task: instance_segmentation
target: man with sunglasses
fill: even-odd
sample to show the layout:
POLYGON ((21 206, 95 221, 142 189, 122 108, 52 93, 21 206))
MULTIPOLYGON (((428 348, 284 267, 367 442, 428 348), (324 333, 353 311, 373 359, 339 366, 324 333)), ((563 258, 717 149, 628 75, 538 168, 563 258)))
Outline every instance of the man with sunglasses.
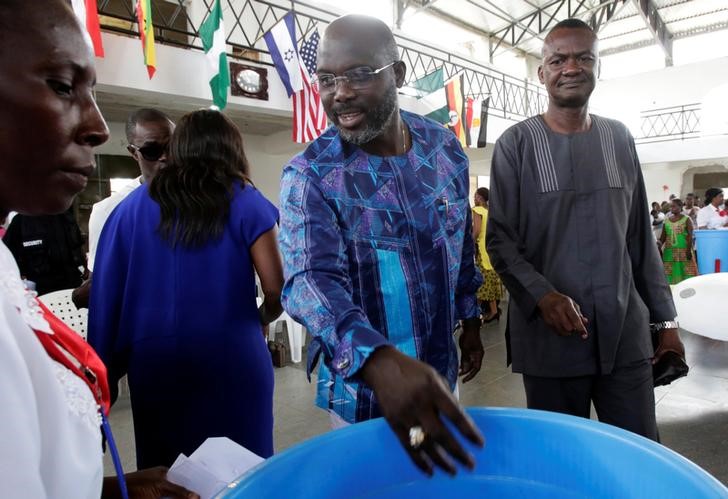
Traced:
POLYGON ((476 292, 482 280, 475 267, 468 193, 468 161, 456 137, 441 125, 420 116, 399 110, 397 90, 404 82, 406 71, 390 29, 379 20, 364 16, 345 16, 330 23, 320 43, 315 83, 332 126, 285 167, 281 187, 281 246, 286 280, 282 298, 284 308, 314 336, 308 351, 309 372, 320 358, 317 405, 328 410, 334 427, 384 416, 416 465, 429 474, 435 465, 455 474, 454 459, 472 468, 473 460, 442 421, 444 415, 471 441, 482 446, 482 436, 461 409, 455 395, 458 373, 466 383, 480 371, 483 356, 476 292), (459 319, 464 327, 459 339, 463 357, 459 365, 453 331, 459 319))
MULTIPOLYGON (((129 194, 143 183, 150 182, 159 170, 165 165, 167 157, 167 148, 175 126, 168 116, 161 111, 151 108, 142 108, 135 111, 128 117, 125 128, 126 136, 128 143, 127 149, 139 166, 141 175, 124 186, 111 196, 93 205, 89 221, 89 246, 88 269, 92 273, 95 259, 96 250, 100 235, 107 218, 118 204, 122 202, 129 194)), ((73 292, 72 298, 78 308, 87 307, 90 295, 91 275, 87 280, 73 292)))

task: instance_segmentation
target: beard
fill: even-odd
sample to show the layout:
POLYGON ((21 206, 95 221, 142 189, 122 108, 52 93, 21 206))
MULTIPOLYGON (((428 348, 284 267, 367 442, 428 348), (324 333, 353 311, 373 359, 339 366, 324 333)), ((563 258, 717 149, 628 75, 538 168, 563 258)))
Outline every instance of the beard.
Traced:
POLYGON ((381 135, 394 118, 397 107, 397 93, 396 88, 393 84, 385 93, 382 99, 378 105, 366 111, 366 119, 363 129, 356 131, 343 129, 338 126, 338 120, 335 114, 329 118, 336 125, 342 139, 347 142, 359 146, 366 144, 381 135))

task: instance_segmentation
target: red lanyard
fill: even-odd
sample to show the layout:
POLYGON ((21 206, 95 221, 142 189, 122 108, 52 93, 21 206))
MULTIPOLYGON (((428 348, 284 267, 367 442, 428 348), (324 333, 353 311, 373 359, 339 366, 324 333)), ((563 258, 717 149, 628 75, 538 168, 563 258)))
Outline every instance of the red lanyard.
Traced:
POLYGON ((41 331, 35 331, 36 335, 49 356, 54 360, 70 370, 86 383, 101 408, 103 415, 108 415, 110 406, 110 394, 108 383, 106 367, 91 346, 80 336, 65 324, 40 302, 36 300, 43 312, 43 316, 50 326, 54 334, 48 334, 41 331))

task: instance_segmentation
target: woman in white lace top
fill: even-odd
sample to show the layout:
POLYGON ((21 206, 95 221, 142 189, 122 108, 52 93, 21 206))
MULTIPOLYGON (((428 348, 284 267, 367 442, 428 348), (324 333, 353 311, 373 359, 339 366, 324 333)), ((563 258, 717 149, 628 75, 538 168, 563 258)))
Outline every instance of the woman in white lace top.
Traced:
MULTIPOLYGON (((12 210, 31 215, 61 213, 69 207, 75 195, 84 188, 94 168, 93 147, 107 141, 108 130, 91 93, 96 79, 92 54, 82 35, 81 29, 69 6, 61 0, 1 0, 0 5, 0 188, 0 220, 12 210)), ((76 374, 85 364, 66 354, 60 332, 50 326, 34 295, 23 287, 16 264, 7 248, 0 242, 0 498, 98 498, 103 494, 111 498, 120 495, 114 478, 103 480, 99 401, 90 390, 88 379, 76 374), (67 359, 53 360, 40 338, 53 338, 67 359)), ((155 469, 128 475, 130 497, 197 497, 166 481, 164 470, 155 469)))

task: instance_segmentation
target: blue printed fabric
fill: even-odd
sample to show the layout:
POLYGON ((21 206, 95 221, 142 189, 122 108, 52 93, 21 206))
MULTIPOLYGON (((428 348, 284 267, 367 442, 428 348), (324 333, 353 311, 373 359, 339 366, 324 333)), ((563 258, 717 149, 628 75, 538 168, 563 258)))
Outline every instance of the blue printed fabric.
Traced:
POLYGON ((475 294, 482 280, 474 265, 474 247, 471 234, 471 212, 468 201, 468 160, 453 133, 427 118, 402 111, 401 115, 410 132, 413 144, 408 154, 386 157, 373 156, 342 140, 333 126, 285 167, 281 185, 281 220, 280 243, 284 259, 285 282, 282 301, 287 311, 314 336, 308 351, 308 374, 323 354, 318 378, 317 405, 333 411, 350 423, 381 416, 371 390, 360 382, 357 373, 375 349, 388 344, 431 365, 455 387, 458 363, 453 331, 457 320, 479 316, 475 294))

